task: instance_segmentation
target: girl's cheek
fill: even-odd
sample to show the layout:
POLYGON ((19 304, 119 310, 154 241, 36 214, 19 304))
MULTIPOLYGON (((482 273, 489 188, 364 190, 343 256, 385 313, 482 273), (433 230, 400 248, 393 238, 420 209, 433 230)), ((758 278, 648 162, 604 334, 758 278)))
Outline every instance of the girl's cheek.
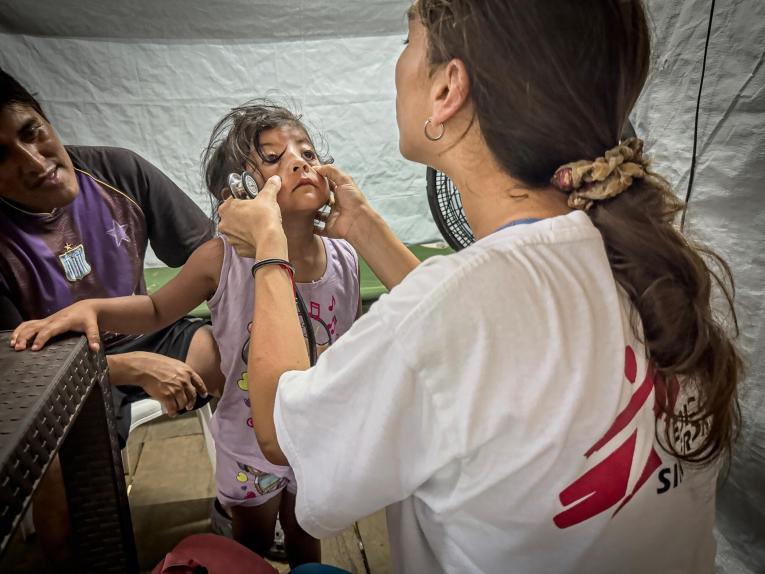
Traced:
POLYGON ((260 171, 260 176, 262 177, 256 179, 262 179, 262 181, 258 181, 259 186, 262 188, 267 180, 274 175, 279 175, 278 171, 275 167, 269 166, 261 166, 260 171))

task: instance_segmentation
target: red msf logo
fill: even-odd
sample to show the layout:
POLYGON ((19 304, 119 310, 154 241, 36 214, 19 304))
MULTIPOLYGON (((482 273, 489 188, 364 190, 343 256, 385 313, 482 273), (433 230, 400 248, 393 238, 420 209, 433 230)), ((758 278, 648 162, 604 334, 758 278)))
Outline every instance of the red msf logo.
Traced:
MULTIPOLYGON (((653 473, 658 469, 662 462, 657 452, 653 448, 632 491, 628 495, 627 490, 633 464, 634 453, 637 440, 637 429, 608 456, 564 489, 559 495, 560 503, 568 508, 553 518, 554 523, 561 529, 567 528, 585 521, 611 508, 621 502, 614 512, 614 516, 625 506, 653 473)), ((584 455, 588 458, 607 444, 626 427, 653 394, 654 398, 654 413, 658 418, 661 414, 660 405, 670 403, 670 409, 674 407, 676 396, 676 387, 671 390, 671 396, 667 397, 667 388, 662 378, 654 375, 650 362, 645 377, 632 395, 629 402, 618 415, 608 430, 584 455)), ((625 375, 630 384, 635 384, 637 373, 637 364, 634 351, 627 345, 625 355, 625 375)))

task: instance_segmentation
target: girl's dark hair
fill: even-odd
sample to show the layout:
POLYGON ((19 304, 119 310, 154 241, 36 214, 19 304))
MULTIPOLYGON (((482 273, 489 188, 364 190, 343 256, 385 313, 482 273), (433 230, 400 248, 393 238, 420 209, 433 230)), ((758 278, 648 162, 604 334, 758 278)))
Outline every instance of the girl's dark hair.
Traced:
MULTIPOLYGON (((202 156, 205 183, 209 192, 216 201, 215 208, 226 199, 221 193, 227 186, 229 173, 241 173, 249 164, 255 171, 259 170, 250 157, 253 150, 265 161, 260 142, 260 135, 265 131, 287 125, 296 127, 304 131, 313 148, 317 149, 308 129, 302 121, 300 116, 286 107, 265 99, 251 101, 234 108, 221 119, 213 130, 207 147, 202 156)), ((331 158, 323 156, 316 150, 321 163, 331 163, 331 158)))
POLYGON ((0 68, 0 111, 7 106, 13 104, 27 106, 31 108, 35 111, 47 121, 48 121, 39 103, 28 90, 23 87, 16 79, 0 68))
MULTIPOLYGON (((557 168, 571 161, 596 159, 618 143, 629 114, 647 78, 650 56, 650 38, 643 5, 640 0, 418 0, 410 11, 410 17, 418 17, 427 30, 429 63, 432 70, 454 58, 464 62, 471 85, 471 102, 483 136, 497 163, 509 174, 531 188, 546 187, 557 168)), ((733 306, 733 281, 728 265, 711 250, 689 241, 676 227, 677 216, 683 206, 672 192, 638 179, 627 191, 611 199, 595 203, 587 213, 602 235, 615 280, 628 293, 643 325, 642 338, 657 374, 673 388, 678 380, 699 390, 700 405, 694 413, 677 413, 671 400, 659 401, 667 418, 665 448, 682 460, 701 463, 713 462, 720 454, 728 454, 741 426, 736 387, 742 372, 742 360, 722 322, 714 313, 710 302, 714 285, 720 288, 735 333, 739 334, 733 306), (690 448, 671 432, 676 423, 708 426, 708 433, 690 448)), ((672 395, 657 389, 657 397, 672 395)))

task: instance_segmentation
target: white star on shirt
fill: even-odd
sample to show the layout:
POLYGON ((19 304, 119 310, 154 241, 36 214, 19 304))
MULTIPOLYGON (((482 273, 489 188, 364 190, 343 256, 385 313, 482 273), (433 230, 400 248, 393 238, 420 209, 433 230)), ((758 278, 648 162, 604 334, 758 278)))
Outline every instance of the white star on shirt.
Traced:
POLYGON ((125 231, 127 224, 123 225, 113 220, 113 225, 112 229, 107 229, 106 232, 108 235, 112 236, 115 241, 116 247, 119 247, 123 241, 130 242, 130 240, 125 231))

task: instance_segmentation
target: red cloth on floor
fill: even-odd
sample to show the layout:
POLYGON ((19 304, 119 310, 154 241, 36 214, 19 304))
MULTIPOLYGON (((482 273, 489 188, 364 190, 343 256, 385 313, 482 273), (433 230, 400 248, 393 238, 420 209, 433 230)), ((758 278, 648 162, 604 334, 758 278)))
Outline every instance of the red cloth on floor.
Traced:
POLYGON ((262 558, 239 543, 224 537, 212 534, 200 534, 187 537, 177 544, 153 570, 151 574, 278 574, 278 571, 262 558))

